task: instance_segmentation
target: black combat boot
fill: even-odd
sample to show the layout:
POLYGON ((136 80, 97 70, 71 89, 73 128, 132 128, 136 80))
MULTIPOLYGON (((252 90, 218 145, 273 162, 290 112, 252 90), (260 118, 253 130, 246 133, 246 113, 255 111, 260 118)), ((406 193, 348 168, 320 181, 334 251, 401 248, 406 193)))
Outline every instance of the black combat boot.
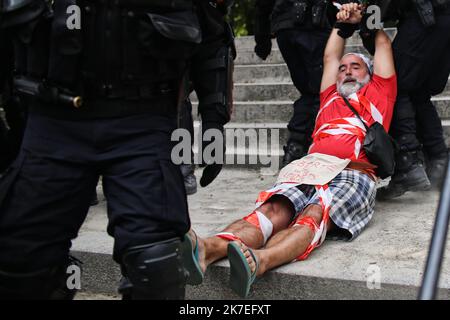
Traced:
POLYGON ((194 172, 194 165, 188 164, 181 164, 180 167, 184 180, 185 187, 187 195, 191 195, 196 193, 197 191, 197 183, 196 178, 194 172))
POLYGON ((292 140, 288 141, 287 146, 283 146, 284 154, 282 161, 282 167, 284 167, 293 161, 301 158, 307 154, 307 148, 302 144, 296 141, 292 140))
POLYGON ((408 151, 406 152, 402 151, 396 158, 396 171, 387 187, 380 188, 377 192, 377 200, 389 200, 400 196, 409 191, 420 191, 429 190, 431 185, 423 165, 424 159, 421 151, 408 151))
POLYGON ((432 189, 440 189, 446 172, 445 172, 448 161, 448 152, 446 152, 437 156, 429 157, 427 164, 426 171, 428 177, 430 181, 432 189))

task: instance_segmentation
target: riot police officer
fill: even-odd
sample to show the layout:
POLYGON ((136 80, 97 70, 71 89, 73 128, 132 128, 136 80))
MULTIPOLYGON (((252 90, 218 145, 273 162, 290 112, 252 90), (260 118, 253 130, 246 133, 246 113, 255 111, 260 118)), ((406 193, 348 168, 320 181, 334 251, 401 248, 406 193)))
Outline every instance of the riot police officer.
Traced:
POLYGON ((2 98, 5 119, 0 118, 1 136, 0 148, 1 152, 0 157, 0 174, 7 168, 16 157, 19 151, 21 144, 26 121, 26 111, 22 106, 18 97, 5 94, 2 98))
POLYGON ((178 122, 179 127, 184 129, 188 131, 191 138, 191 146, 189 158, 191 160, 187 163, 180 164, 180 169, 182 173, 187 196, 188 195, 194 195, 197 191, 197 182, 195 174, 195 165, 194 156, 192 148, 194 144, 194 136, 195 136, 193 119, 192 112, 192 104, 189 98, 181 105, 178 122))
POLYGON ((441 93, 447 84, 450 68, 450 4, 449 0, 417 0, 413 1, 392 1, 390 5, 386 19, 399 19, 398 32, 393 43, 393 47, 398 79, 398 93, 390 132, 401 147, 396 160, 396 171, 388 187, 379 190, 378 199, 390 199, 401 195, 408 191, 427 190, 430 186, 430 182, 433 187, 438 187, 443 178, 448 157, 448 153, 443 134, 442 125, 435 107, 431 101, 431 96, 441 93), (426 169, 424 165, 425 155, 428 159, 426 169))
MULTIPOLYGON (((0 116, 0 174, 5 170, 8 165, 10 161, 9 150, 8 135, 9 131, 4 118, 4 114, 0 116)), ((0 61, 8 61, 10 58, 10 53, 7 49, 6 41, 4 40, 5 36, 4 34, 0 29, 0 61)), ((0 63, 0 92, 2 92, 7 80, 6 75, 10 72, 7 68, 7 63, 0 63)), ((1 99, 0 98, 1 103, 0 107, 2 107, 4 103, 3 104, 4 97, 0 95, 1 99)))
MULTIPOLYGON (((218 112, 226 112, 231 115, 233 101, 232 100, 234 60, 236 57, 236 51, 234 41, 234 34, 230 24, 224 19, 229 12, 234 1, 230 0, 217 0, 215 1, 203 1, 199 4, 200 18, 200 22, 203 32, 203 37, 202 42, 193 57, 189 79, 192 81, 188 87, 189 91, 195 90, 199 100, 199 110, 210 109, 214 109, 218 112)), ((193 138, 194 132, 192 114, 192 106, 191 102, 188 98, 183 105, 180 114, 180 123, 181 127, 187 129, 193 138)), ((188 194, 196 193, 197 187, 193 164, 182 164, 181 168, 184 178, 186 190, 188 194)), ((223 126, 218 123, 215 124, 209 123, 206 127, 202 126, 202 131, 213 128, 217 129, 223 132, 223 126)), ((210 168, 211 176, 217 175, 221 168, 220 164, 210 168)), ((200 182, 201 186, 209 185, 208 181, 204 180, 200 182)), ((191 159, 193 162, 193 155, 191 159)))
POLYGON ((4 150, 6 150, 7 146, 7 139, 6 137, 7 133, 7 129, 6 124, 5 124, 3 119, 1 117, 0 119, 0 150, 2 150, 2 154, 0 157, 0 175, 7 166, 7 159, 4 155, 4 150))
POLYGON ((323 55, 327 40, 334 22, 336 11, 330 1, 318 0, 256 0, 256 9, 255 38, 256 44, 255 53, 264 60, 271 52, 271 36, 275 36, 281 53, 287 65, 294 84, 301 94, 300 98, 294 102, 294 113, 288 125, 289 135, 287 144, 284 148, 283 166, 306 154, 311 142, 311 136, 319 106, 320 79, 322 75, 323 55))
MULTIPOLYGON (((113 257, 128 280, 127 297, 134 299, 184 299, 186 276, 180 257, 180 239, 189 230, 190 224, 182 175, 178 166, 171 162, 171 132, 177 128, 177 110, 181 83, 193 54, 203 39, 198 14, 191 0, 129 0, 111 1, 89 0, 2 0, 0 24, 12 35, 15 63, 13 89, 25 99, 30 112, 20 154, 0 182, 0 297, 16 298, 72 298, 74 293, 66 287, 67 266, 75 263, 69 256, 70 246, 85 218, 99 175, 103 177, 103 187, 108 204, 108 233, 115 239, 113 257)), ((206 105, 200 110, 204 127, 222 127, 229 119, 229 113, 218 104, 206 105)), ((220 171, 221 166, 211 162, 203 172, 202 181, 211 182, 220 171)))

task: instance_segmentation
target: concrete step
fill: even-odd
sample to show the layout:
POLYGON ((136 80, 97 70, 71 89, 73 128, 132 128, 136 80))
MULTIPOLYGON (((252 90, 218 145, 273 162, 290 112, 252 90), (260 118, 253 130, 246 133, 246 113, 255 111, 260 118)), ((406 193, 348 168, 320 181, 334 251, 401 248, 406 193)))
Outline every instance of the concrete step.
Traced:
MULTIPOLYGON (((287 122, 291 119, 293 111, 293 105, 294 101, 288 100, 286 101, 235 101, 231 122, 244 123, 254 123, 277 122, 287 122)), ((441 119, 445 120, 450 118, 450 96, 444 96, 440 97, 434 97, 432 100, 436 108, 441 119)), ((193 102, 193 115, 195 120, 199 120, 198 113, 198 102, 193 102)))
POLYGON ((234 71, 233 78, 236 83, 256 83, 269 82, 288 83, 292 82, 289 71, 285 63, 281 63, 279 64, 268 64, 246 65, 236 65, 234 71))
MULTIPOLYGON (((235 83, 234 86, 233 96, 235 102, 244 101, 284 101, 289 100, 293 101, 299 99, 300 94, 293 84, 290 82, 265 82, 263 83, 235 83)), ((441 98, 450 96, 450 82, 448 82, 443 92, 435 97, 441 98)), ((199 101, 194 91, 191 95, 191 101, 199 101)))
MULTIPOLYGON (((264 61, 256 55, 253 48, 239 50, 236 57, 235 62, 236 65, 243 65, 266 64, 277 64, 285 62, 279 49, 273 49, 270 55, 264 61)), ((354 52, 368 54, 366 50, 365 50, 363 46, 358 44, 359 45, 346 45, 345 49, 345 53, 354 52)))
MULTIPOLYGON (((249 299, 282 299, 286 300, 311 299, 416 299, 420 286, 439 195, 437 192, 411 192, 391 202, 380 202, 376 204, 374 217, 366 230, 354 242, 343 242, 327 241, 305 261, 292 263, 272 270, 256 282, 252 288, 249 299), (370 282, 375 271, 379 272, 379 286, 375 283, 370 282)), ((258 192, 272 186, 277 176, 264 175, 254 170, 235 170, 225 169, 208 188, 199 188, 198 193, 188 198, 192 226, 201 237, 210 236, 222 230, 224 226, 244 216, 253 210, 254 202, 258 192)), ((107 222, 106 204, 99 185, 98 191, 100 200, 100 205, 92 207, 72 247, 73 253, 84 261, 84 271, 81 284, 85 296, 96 294, 117 297, 116 290, 120 277, 119 267, 113 262, 111 255, 114 240, 105 234, 107 222)), ((239 298, 228 288, 229 262, 225 259, 210 266, 205 275, 204 283, 199 286, 187 286, 187 299, 234 299, 239 298)), ((450 247, 447 245, 439 285, 439 299, 450 299, 450 247)), ((196 177, 200 176, 202 172, 196 171, 196 177)))
MULTIPOLYGON (((441 119, 450 119, 450 96, 438 95, 440 96, 433 97, 432 100, 433 104, 434 104, 441 119)), ((450 87, 448 83, 446 87, 450 87)))
MULTIPOLYGON (((244 37, 239 37, 235 38, 235 44, 238 51, 243 50, 249 49, 253 50, 253 49, 255 45, 254 36, 242 36, 244 37)), ((356 32, 351 38, 347 39, 347 44, 350 45, 362 45, 361 39, 360 38, 358 34, 358 32, 356 32)), ((385 30, 392 40, 394 38, 397 31, 396 28, 386 28, 385 30)), ((278 45, 276 39, 272 39, 272 48, 274 49, 278 49, 278 45)))
MULTIPOLYGON (((255 36, 251 35, 250 36, 246 36, 236 37, 235 40, 235 44, 237 51, 246 50, 253 50, 255 43, 254 37, 255 36)), ((275 38, 273 38, 272 41, 272 49, 278 49, 278 44, 275 38)))
POLYGON ((237 54, 235 61, 236 66, 241 65, 245 65, 268 64, 279 64, 285 62, 282 56, 280 51, 277 49, 273 49, 268 57, 264 60, 260 59, 254 52, 252 48, 247 50, 240 50, 237 54))
MULTIPOLYGON (((271 141, 272 134, 277 134, 280 139, 280 145, 284 145, 286 143, 288 135, 287 126, 287 122, 257 123, 240 123, 232 122, 225 125, 225 129, 231 131, 229 134, 232 138, 233 134, 233 131, 240 130, 254 130, 258 132, 267 132, 268 136, 268 141, 271 141)), ((444 132, 444 136, 446 139, 447 145, 450 146, 450 120, 441 120, 444 132)), ((195 125, 197 128, 200 124, 196 121, 195 125)))
MULTIPOLYGON (((242 123, 232 122, 225 126, 226 156, 224 160, 226 167, 233 168, 262 169, 271 171, 275 171, 279 170, 284 153, 283 146, 286 145, 289 135, 287 128, 287 122, 242 123)), ((194 143, 193 147, 194 155, 194 164, 201 164, 200 156, 198 152, 199 127, 200 125, 199 121, 194 121, 194 143)), ((442 120, 444 132, 444 136, 447 146, 450 147, 450 120, 442 120)))

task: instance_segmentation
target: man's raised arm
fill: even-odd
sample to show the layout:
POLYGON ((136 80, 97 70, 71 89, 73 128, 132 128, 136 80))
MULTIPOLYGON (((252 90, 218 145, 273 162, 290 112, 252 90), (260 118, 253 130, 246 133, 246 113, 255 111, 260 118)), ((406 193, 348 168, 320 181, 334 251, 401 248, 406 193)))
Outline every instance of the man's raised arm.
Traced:
POLYGON ((322 78, 320 90, 322 92, 336 82, 339 66, 340 60, 343 55, 345 46, 345 39, 338 35, 339 29, 334 28, 332 31, 327 43, 324 54, 323 63, 324 68, 322 78))
POLYGON ((336 82, 337 75, 338 73, 340 60, 344 54, 345 44, 345 39, 351 36, 357 27, 356 25, 361 21, 361 6, 356 3, 349 3, 343 5, 341 9, 337 14, 337 23, 333 29, 327 43, 324 54, 324 61, 323 59, 324 68, 320 91, 323 91, 336 82))
POLYGON ((389 78, 395 74, 395 68, 391 40, 383 30, 380 30, 376 33, 375 40, 374 68, 374 73, 379 76, 385 78, 389 78))

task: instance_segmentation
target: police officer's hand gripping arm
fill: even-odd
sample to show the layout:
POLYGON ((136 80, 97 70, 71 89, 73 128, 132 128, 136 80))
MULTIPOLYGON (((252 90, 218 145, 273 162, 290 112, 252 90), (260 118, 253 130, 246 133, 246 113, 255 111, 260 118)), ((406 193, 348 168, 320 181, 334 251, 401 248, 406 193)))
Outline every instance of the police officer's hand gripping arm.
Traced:
POLYGON ((257 56, 264 60, 266 59, 271 52, 272 46, 271 38, 270 21, 270 15, 272 11, 274 6, 275 0, 256 0, 255 15, 255 39, 256 45, 254 49, 257 56))
POLYGON ((215 28, 209 30, 209 37, 201 43, 201 49, 193 60, 191 77, 199 102, 199 111, 202 121, 202 145, 200 149, 202 162, 201 167, 204 167, 200 182, 201 187, 209 185, 219 174, 225 161, 225 150, 224 125, 229 121, 232 110, 233 99, 232 95, 233 83, 232 77, 236 52, 234 45, 234 34, 223 18, 233 1, 215 1, 221 14, 217 14, 216 9, 211 9, 211 2, 203 8, 208 20, 215 28))
MULTIPOLYGON (((351 36, 356 28, 351 26, 360 23, 362 17, 361 12, 361 6, 355 3, 344 4, 341 10, 337 15, 337 23, 331 34, 326 47, 324 55, 324 70, 321 85, 321 92, 336 82, 340 61, 344 53, 345 45, 345 39, 351 36)), ((383 30, 379 30, 375 36, 374 73, 381 77, 386 78, 392 76, 395 72, 394 61, 392 51, 391 41, 383 30)))

